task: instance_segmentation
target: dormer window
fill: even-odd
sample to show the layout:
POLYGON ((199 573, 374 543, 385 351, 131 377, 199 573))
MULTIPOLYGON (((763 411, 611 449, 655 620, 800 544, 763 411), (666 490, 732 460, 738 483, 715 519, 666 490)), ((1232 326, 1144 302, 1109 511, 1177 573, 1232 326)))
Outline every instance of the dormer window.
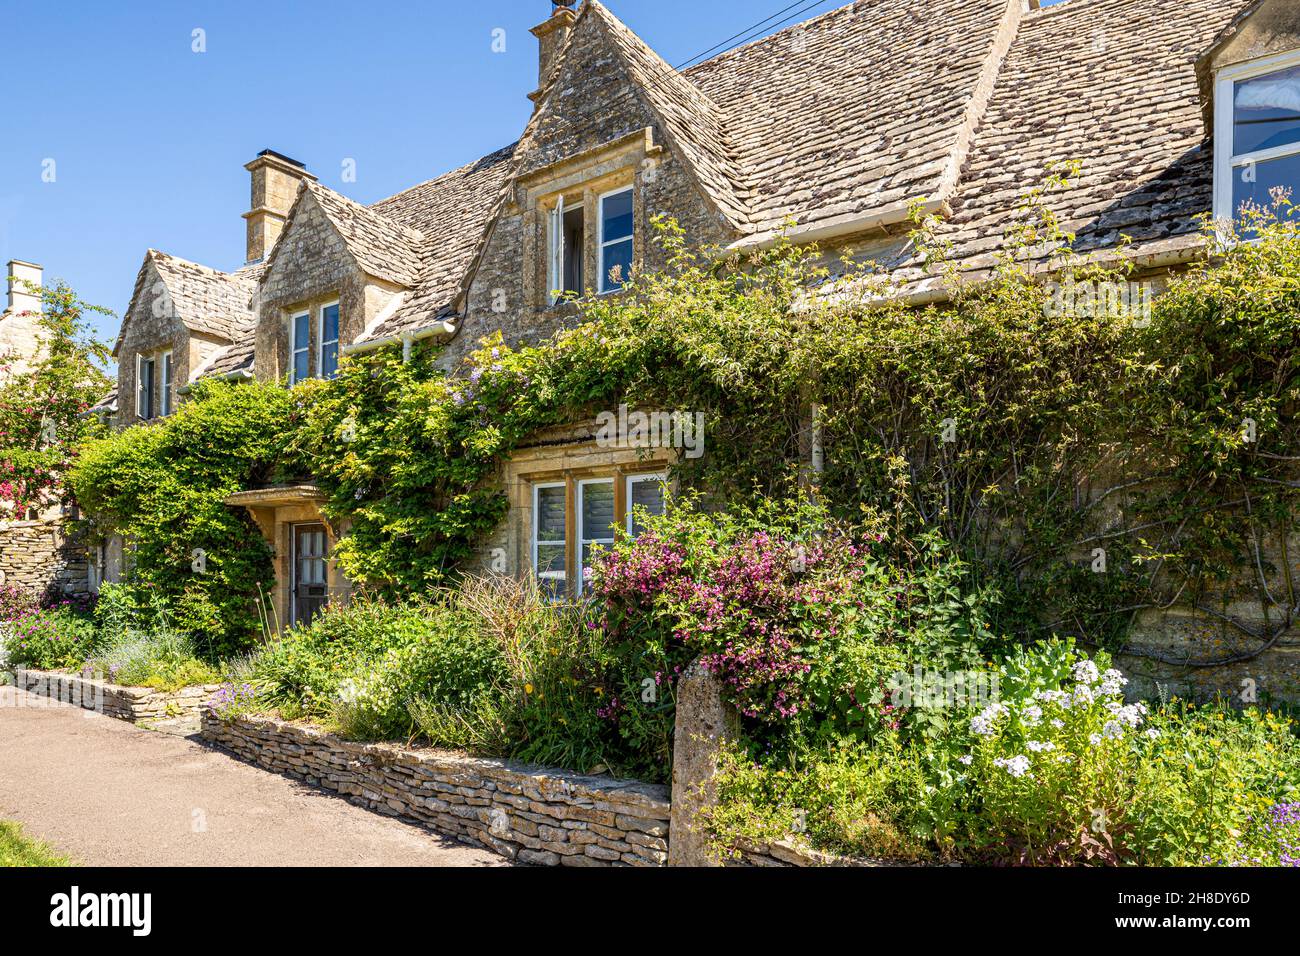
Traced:
POLYGON ((1216 123, 1215 217, 1240 221, 1243 203, 1269 210, 1273 204, 1273 190, 1289 190, 1291 202, 1300 204, 1300 51, 1224 69, 1217 76, 1215 109, 1216 123))
POLYGON ((606 194, 600 197, 600 238, 599 242, 600 292, 604 293, 617 290, 629 279, 633 258, 633 192, 631 187, 606 194))
POLYGON ((173 387, 174 371, 173 354, 171 350, 136 354, 136 414, 139 419, 147 421, 173 414, 173 387))
POLYGON ((601 294, 617 291, 628 281, 635 256, 635 238, 634 188, 626 185, 632 174, 624 173, 570 188, 566 194, 543 200, 546 251, 546 295, 540 304, 552 306, 572 294, 580 295, 590 292, 601 294))

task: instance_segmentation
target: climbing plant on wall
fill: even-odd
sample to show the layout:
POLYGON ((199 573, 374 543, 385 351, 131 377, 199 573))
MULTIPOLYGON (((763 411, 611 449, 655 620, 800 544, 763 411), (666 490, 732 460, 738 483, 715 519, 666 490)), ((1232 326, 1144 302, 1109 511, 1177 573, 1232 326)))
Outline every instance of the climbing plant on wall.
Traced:
MULTIPOLYGON (((621 402, 704 413, 707 452, 678 466, 677 477, 719 505, 783 491, 800 480, 840 514, 887 513, 900 548, 922 534, 938 532, 1004 593, 1001 627, 1028 638, 1059 629, 1119 648, 1136 612, 1222 587, 1236 571, 1254 569, 1255 592, 1286 628, 1296 601, 1256 551, 1293 522, 1297 316, 1296 228, 1284 203, 1251 226, 1259 241, 1225 246, 1214 259, 1173 280, 1161 298, 1134 283, 1122 257, 1105 266, 1070 256, 1043 193, 1069 187, 1066 167, 1040 192, 1026 197, 1017 231, 984 282, 954 284, 945 303, 915 306, 895 279, 872 267, 844 264, 833 282, 812 251, 783 244, 741 259, 691 247, 675 223, 657 223, 670 265, 660 274, 637 276, 623 295, 579 302, 579 324, 534 347, 513 349, 489 339, 462 366, 443 373, 431 348, 404 366, 394 350, 351 363, 339 379, 306 390, 299 451, 311 452, 333 516, 353 524, 339 556, 346 572, 404 593, 444 579, 502 517, 506 502, 492 479, 499 462, 538 427, 582 420, 621 402), (1030 266, 1044 245, 1058 249, 1050 284, 1030 266), (813 435, 824 452, 824 471, 808 473, 813 435)), ((928 223, 918 218, 914 240, 939 275, 948 269, 928 223)))
POLYGON ((141 595, 157 595, 170 607, 175 625, 194 635, 200 647, 214 660, 246 648, 261 629, 256 597, 275 583, 270 548, 246 511, 223 504, 228 495, 276 478, 289 460, 284 451, 294 415, 291 393, 278 385, 200 381, 173 415, 87 443, 71 471, 72 486, 90 518, 90 530, 97 535, 122 534, 126 545, 126 583, 141 595))

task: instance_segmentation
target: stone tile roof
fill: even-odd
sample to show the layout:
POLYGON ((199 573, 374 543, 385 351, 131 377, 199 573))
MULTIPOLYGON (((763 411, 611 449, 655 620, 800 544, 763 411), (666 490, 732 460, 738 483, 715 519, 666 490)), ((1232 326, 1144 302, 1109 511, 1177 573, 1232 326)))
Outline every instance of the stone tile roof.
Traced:
MULTIPOLYGON (((808 229, 903 206, 917 198, 946 201, 953 214, 939 227, 966 273, 990 267, 1027 190, 1046 181, 1050 162, 1078 158, 1084 169, 1074 188, 1049 200, 1084 250, 1113 246, 1125 235, 1153 249, 1195 242, 1195 214, 1210 210, 1211 170, 1193 63, 1249 4, 1244 0, 1076 0, 1020 15, 1020 0, 928 0, 926 5, 860 0, 677 73, 596 0, 588 0, 580 15, 598 18, 643 97, 711 200, 739 232, 755 238, 778 231, 788 217, 808 229)), ((362 337, 373 340, 428 326, 452 306, 510 186, 518 143, 366 208, 312 181, 306 184, 365 270, 410 289, 396 312, 362 337)), ((219 273, 188 263, 191 286, 208 288, 208 299, 226 301, 233 291, 217 292, 219 273)), ((241 349, 229 349, 205 373, 244 368, 241 349)), ((924 285, 915 261, 903 256, 899 271, 924 285)), ((233 322, 233 310, 210 309, 205 323, 233 322)), ((243 270, 225 278, 251 281, 243 270)))
POLYGON ((1014 21, 1007 0, 929 0, 925 3, 856 2, 706 61, 682 74, 723 110, 736 159, 749 183, 751 229, 758 234, 779 229, 787 216, 810 228, 842 216, 902 204, 920 197, 942 198, 952 187, 978 111, 1014 21))
POLYGON ((1045 185, 1052 162, 1079 159, 1082 171, 1069 188, 1046 197, 1047 205, 1076 237, 1075 249, 1082 252, 1114 247, 1127 235, 1137 250, 1195 242, 1200 227, 1195 217, 1212 209, 1212 155, 1199 99, 1195 62, 1245 5, 1241 0, 1071 0, 1027 15, 1008 54, 951 203, 953 214, 939 229, 939 238, 952 243, 954 258, 964 271, 976 273, 992 266, 1011 226, 1024 215, 1018 210, 1027 191, 1045 185))
POLYGON ((118 389, 114 386, 106 395, 88 409, 85 414, 96 414, 110 412, 115 410, 118 397, 118 389))
POLYGON ((601 4, 596 0, 587 0, 586 6, 605 28, 608 36, 624 58, 630 78, 639 85, 639 91, 663 123, 665 137, 681 153, 703 189, 735 228, 744 232, 750 224, 750 192, 727 129, 727 117, 701 87, 674 69, 601 4))
MULTIPOLYGON (((128 311, 146 295, 155 296, 155 290, 144 288, 148 265, 152 263, 164 285, 172 306, 179 321, 190 330, 230 341, 239 339, 252 334, 253 318, 248 305, 256 292, 261 267, 246 267, 233 273, 225 273, 151 248, 138 275, 128 311)), ((126 328, 124 323, 114 347, 114 356, 121 347, 126 328)))
MULTIPOLYGON (((390 280, 400 285, 414 287, 419 281, 423 271, 427 243, 424 235, 419 231, 385 215, 374 208, 360 204, 311 180, 303 180, 302 189, 312 194, 323 212, 338 232, 362 270, 370 275, 390 280)), ((279 249, 279 243, 268 259, 268 266, 274 259, 279 249)))
POLYGON ((195 379, 208 378, 232 377, 242 373, 249 373, 253 372, 255 340, 251 330, 248 335, 237 342, 223 348, 212 356, 206 365, 196 371, 195 379))
POLYGON ((425 235, 422 268, 409 296, 393 315, 365 335, 364 339, 379 339, 428 325, 452 304, 465 273, 500 202, 512 167, 516 144, 511 144, 474 162, 373 204, 370 209, 391 221, 425 235))

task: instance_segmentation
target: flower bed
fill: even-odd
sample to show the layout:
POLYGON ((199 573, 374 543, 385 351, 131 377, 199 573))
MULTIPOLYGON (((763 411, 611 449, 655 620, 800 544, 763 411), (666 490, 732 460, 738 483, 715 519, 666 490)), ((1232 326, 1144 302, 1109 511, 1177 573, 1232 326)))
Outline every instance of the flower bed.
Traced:
POLYGON ((122 686, 98 679, 73 674, 17 668, 12 673, 14 684, 19 688, 40 696, 146 726, 165 721, 196 722, 204 702, 219 689, 218 685, 200 685, 164 692, 152 688, 122 686))

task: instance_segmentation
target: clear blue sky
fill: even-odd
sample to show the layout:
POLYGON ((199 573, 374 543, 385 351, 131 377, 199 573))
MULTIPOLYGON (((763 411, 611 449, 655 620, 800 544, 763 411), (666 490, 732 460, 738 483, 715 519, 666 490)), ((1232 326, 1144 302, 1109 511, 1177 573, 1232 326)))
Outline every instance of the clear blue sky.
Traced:
MULTIPOLYGON (((0 0, 4 116, 0 136, 0 264, 15 257, 44 264, 47 279, 64 278, 88 301, 123 312, 146 248, 153 247, 224 270, 242 265, 249 178, 242 165, 268 146, 304 162, 323 183, 367 204, 463 164, 516 139, 531 111, 526 94, 536 86, 536 40, 526 31, 549 15, 550 0, 475 0, 471 2, 396 0, 219 0, 0 0), (356 160, 356 182, 341 182, 344 159, 356 160), (206 53, 192 52, 194 29, 205 30, 206 53), (493 30, 505 30, 505 53, 493 53, 493 30), (53 159, 54 182, 42 181, 53 159)), ((787 0, 605 0, 608 7, 675 66, 788 5, 787 0)), ((822 0, 798 20, 841 6, 844 0, 822 0)), ((102 321, 101 334, 112 340, 118 320, 102 321)))

